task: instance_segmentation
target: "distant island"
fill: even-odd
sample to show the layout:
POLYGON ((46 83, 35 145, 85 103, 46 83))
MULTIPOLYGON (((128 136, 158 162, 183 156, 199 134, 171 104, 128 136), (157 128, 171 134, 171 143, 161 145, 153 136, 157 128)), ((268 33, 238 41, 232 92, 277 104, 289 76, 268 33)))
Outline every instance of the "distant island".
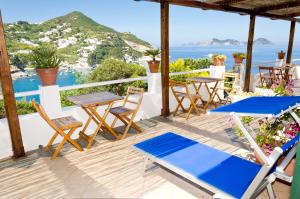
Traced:
MULTIPOLYGON (((212 39, 193 43, 193 42, 182 45, 185 46, 242 46, 247 45, 247 42, 243 41, 239 41, 234 39, 226 39, 222 40, 220 39, 214 38, 212 39)), ((273 42, 272 42, 265 38, 258 38, 254 40, 254 45, 273 45, 273 42)))

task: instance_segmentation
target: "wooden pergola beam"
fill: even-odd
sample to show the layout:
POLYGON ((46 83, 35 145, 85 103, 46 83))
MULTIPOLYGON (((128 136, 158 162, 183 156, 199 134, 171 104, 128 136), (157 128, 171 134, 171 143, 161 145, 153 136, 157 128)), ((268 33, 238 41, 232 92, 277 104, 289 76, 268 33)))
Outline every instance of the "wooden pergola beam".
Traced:
POLYGON ((291 17, 296 17, 300 16, 300 12, 298 10, 297 12, 288 14, 284 16, 291 17))
POLYGON ((294 41, 295 27, 296 23, 295 22, 291 22, 290 29, 289 41, 288 45, 287 56, 286 62, 289 63, 291 63, 292 57, 293 45, 294 41))
POLYGON ((246 0, 220 0, 212 3, 216 4, 225 5, 229 5, 237 3, 244 1, 246 0))
POLYGON ((165 117, 169 116, 170 115, 169 104, 169 3, 167 2, 162 2, 161 5, 161 70, 162 90, 162 106, 161 115, 165 117))
POLYGON ((253 9, 257 12, 265 12, 275 10, 285 9, 287 8, 296 7, 300 6, 300 1, 296 0, 298 1, 290 1, 282 3, 272 5, 257 7, 259 8, 253 9))
POLYGON ((256 16, 254 15, 250 15, 250 21, 248 37, 247 49, 246 62, 245 78, 244 85, 244 91, 249 92, 250 87, 251 73, 252 58, 253 42, 254 37, 255 23, 256 16))
POLYGON ((198 1, 192 0, 134 0, 137 1, 146 1, 159 3, 164 2, 169 2, 169 4, 181 6, 191 7, 198 8, 206 10, 213 10, 227 12, 242 14, 254 15, 273 19, 278 19, 291 21, 295 21, 299 23, 300 23, 300 19, 292 17, 274 14, 263 12, 258 12, 252 9, 247 9, 235 7, 224 5, 220 5, 198 1))
POLYGON ((20 127, 19 121, 17 113, 16 99, 15 99, 10 68, 9 61, 9 59, 5 41, 3 24, 1 12, 0 13, 0 79, 2 88, 2 92, 4 100, 5 107, 8 124, 10 132, 13 153, 15 158, 17 158, 25 156, 25 153, 23 145, 20 127))

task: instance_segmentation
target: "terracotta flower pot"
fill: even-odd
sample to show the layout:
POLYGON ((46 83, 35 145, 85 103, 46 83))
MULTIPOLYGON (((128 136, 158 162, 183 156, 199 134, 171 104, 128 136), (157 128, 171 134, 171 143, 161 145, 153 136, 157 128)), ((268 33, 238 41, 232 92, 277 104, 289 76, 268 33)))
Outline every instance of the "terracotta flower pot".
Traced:
POLYGON ((278 59, 284 59, 285 57, 285 52, 284 51, 280 51, 279 53, 278 51, 278 59))
POLYGON ((50 68, 36 69, 36 71, 40 78, 43 86, 47 86, 54 85, 56 84, 58 69, 60 68, 56 67, 58 68, 50 68))
POLYGON ((212 61, 213 61, 213 65, 216 66, 224 66, 225 58, 214 57, 212 61))
MULTIPOLYGON (((221 60, 218 58, 213 58, 213 65, 216 66, 222 66, 223 65, 221 60)), ((223 62, 224 64, 224 61, 223 62)))
POLYGON ((238 56, 235 56, 234 58, 235 64, 242 64, 243 60, 243 58, 238 56))
MULTIPOLYGON (((294 169, 296 161, 295 158, 293 158, 284 170, 285 174, 289 176, 293 176, 294 174, 294 169)), ((257 163, 261 165, 265 163, 260 159, 260 158, 256 152, 254 152, 254 155, 257 163)), ((281 158, 278 160, 278 164, 280 164, 282 162, 283 158, 281 158)))
POLYGON ((148 61, 149 68, 151 73, 158 73, 159 71, 159 69, 160 61, 154 60, 156 61, 151 60, 153 61, 148 61))

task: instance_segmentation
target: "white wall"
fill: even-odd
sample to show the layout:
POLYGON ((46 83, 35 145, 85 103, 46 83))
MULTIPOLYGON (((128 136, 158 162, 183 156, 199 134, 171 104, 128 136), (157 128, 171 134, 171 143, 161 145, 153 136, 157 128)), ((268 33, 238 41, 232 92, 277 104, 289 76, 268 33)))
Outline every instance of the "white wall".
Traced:
MULTIPOLYGON (((53 134, 53 130, 40 117, 37 113, 24 115, 19 116, 22 135, 25 151, 37 149, 39 145, 46 145, 53 134)), ((47 111, 51 117, 57 117, 71 115, 84 123, 87 119, 87 114, 79 107, 74 106, 61 109, 60 102, 58 86, 54 86, 50 87, 40 87, 40 95, 41 103, 47 111)), ((161 114, 161 106, 162 102, 161 89, 161 73, 149 74, 148 83, 149 90, 145 93, 142 104, 136 119, 137 121, 141 119, 147 119, 161 114)), ((8 157, 12 155, 11 143, 9 131, 6 119, 0 119, 0 158, 8 157)), ((177 105, 177 103, 173 95, 170 90, 170 111, 174 111, 177 105)), ((201 93, 206 100, 208 95, 206 90, 202 87, 201 93)), ((102 115, 105 107, 99 107, 98 112, 102 115)), ((95 127, 94 123, 88 130, 88 132, 92 132, 95 127)), ((113 117, 109 116, 107 119, 108 123, 112 123, 113 117)), ((187 106, 190 104, 186 100, 183 105, 187 106)), ((78 133, 76 131, 73 138, 78 137, 78 133)), ((58 138, 55 143, 60 141, 58 138)))

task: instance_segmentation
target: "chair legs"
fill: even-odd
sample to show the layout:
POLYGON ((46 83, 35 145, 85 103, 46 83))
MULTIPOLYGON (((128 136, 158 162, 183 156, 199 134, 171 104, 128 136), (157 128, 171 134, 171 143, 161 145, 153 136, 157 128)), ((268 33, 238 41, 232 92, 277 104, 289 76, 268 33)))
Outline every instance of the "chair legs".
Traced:
POLYGON ((71 138, 72 135, 77 128, 71 128, 69 132, 66 134, 63 132, 55 132, 55 133, 50 140, 46 147, 49 151, 49 149, 59 133, 61 135, 63 136, 63 139, 59 144, 55 150, 51 158, 53 160, 55 159, 61 150, 66 141, 67 142, 68 142, 72 145, 77 149, 80 151, 83 151, 82 147, 76 142, 72 139, 71 138))
POLYGON ((126 126, 125 130, 122 135, 120 139, 124 139, 128 133, 128 131, 129 131, 131 127, 135 129, 138 133, 141 133, 142 131, 142 129, 133 121, 135 117, 136 113, 133 113, 130 118, 127 116, 115 115, 115 118, 112 125, 114 125, 111 127, 114 127, 115 124, 118 119, 126 126))
POLYGON ((44 149, 44 151, 49 151, 52 147, 52 145, 54 141, 57 137, 59 133, 57 132, 55 132, 55 133, 51 138, 47 145, 44 149))
POLYGON ((182 104, 182 103, 185 98, 185 97, 180 98, 182 99, 176 98, 176 99, 178 103, 178 104, 173 114, 174 118, 179 110, 180 107, 184 113, 186 111, 182 104))
POLYGON ((201 114, 196 104, 197 104, 197 103, 199 99, 197 97, 196 99, 192 99, 190 100, 191 102, 189 109, 187 114, 186 119, 188 119, 192 111, 195 110, 196 114, 199 115, 201 114))

